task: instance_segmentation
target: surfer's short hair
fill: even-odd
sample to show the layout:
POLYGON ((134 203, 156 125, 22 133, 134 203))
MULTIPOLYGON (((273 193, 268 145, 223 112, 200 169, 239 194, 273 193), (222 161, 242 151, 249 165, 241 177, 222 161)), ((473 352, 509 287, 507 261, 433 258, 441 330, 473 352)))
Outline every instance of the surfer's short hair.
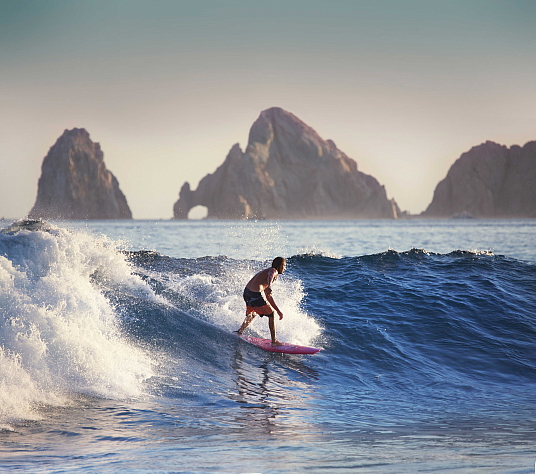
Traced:
POLYGON ((282 257, 277 257, 273 260, 272 264, 272 268, 273 268, 277 269, 279 274, 281 274, 283 270, 283 266, 286 262, 286 259, 282 257))

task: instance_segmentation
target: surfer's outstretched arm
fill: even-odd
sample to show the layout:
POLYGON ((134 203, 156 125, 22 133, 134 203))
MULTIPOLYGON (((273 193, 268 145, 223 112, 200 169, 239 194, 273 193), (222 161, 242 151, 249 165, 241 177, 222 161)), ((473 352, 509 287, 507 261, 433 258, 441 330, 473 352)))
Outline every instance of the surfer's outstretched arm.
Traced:
POLYGON ((276 311, 279 316, 279 320, 283 319, 283 314, 278 307, 273 298, 271 294, 272 293, 271 288, 266 288, 265 293, 266 299, 272 308, 276 311))

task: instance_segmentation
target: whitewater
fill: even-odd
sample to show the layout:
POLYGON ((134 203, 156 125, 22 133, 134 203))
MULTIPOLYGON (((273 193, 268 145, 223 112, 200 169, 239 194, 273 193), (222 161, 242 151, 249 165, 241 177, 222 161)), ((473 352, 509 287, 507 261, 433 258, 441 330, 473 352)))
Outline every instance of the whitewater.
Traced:
MULTIPOLYGON (((0 236, 0 472, 260 472, 264 473, 325 472, 402 473, 424 472, 533 473, 536 460, 534 395, 536 387, 536 222, 532 220, 465 220, 429 221, 128 221, 2 222, 0 236), (241 341, 234 333, 244 318, 243 288, 254 273, 267 266, 276 255, 288 258, 288 269, 274 285, 274 296, 285 317, 277 323, 279 340, 323 348, 311 357, 268 353, 241 341)), ((248 330, 252 336, 269 337, 267 322, 257 317, 248 330)))

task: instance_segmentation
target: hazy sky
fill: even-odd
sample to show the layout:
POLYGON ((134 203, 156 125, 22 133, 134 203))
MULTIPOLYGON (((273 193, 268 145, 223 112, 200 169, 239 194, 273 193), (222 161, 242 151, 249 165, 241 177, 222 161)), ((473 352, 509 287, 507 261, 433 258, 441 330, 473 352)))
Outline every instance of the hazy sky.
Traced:
POLYGON ((0 216, 23 218, 34 204, 43 157, 66 128, 86 127, 93 141, 101 143, 106 165, 117 177, 135 218, 170 218, 182 184, 188 180, 195 190, 200 179, 220 166, 234 142, 245 148, 249 129, 262 110, 276 105, 290 111, 356 161, 360 170, 376 177, 403 209, 418 214, 431 202, 434 188, 460 154, 488 139, 509 146, 536 139, 536 2, 532 0, 264 0, 187 0, 0 0, 0 216))

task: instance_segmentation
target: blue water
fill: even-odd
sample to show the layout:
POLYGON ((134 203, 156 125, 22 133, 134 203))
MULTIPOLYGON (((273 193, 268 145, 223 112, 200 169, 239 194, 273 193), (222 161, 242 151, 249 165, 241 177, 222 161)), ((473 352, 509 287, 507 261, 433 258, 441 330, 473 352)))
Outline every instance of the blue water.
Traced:
MULTIPOLYGON (((424 472, 533 473, 536 459, 536 350, 536 221, 442 221, 232 222, 206 221, 171 222, 165 221, 61 222, 6 228, 0 235, 0 468, 2 472, 261 472, 265 473, 324 472, 400 473, 424 472), (288 268, 274 286, 274 296, 285 317, 278 324, 278 339, 323 348, 313 357, 271 354, 246 344, 233 335, 245 316, 241 292, 250 277, 277 255, 288 257, 288 268)), ((268 337, 267 322, 257 317, 249 333, 268 337)))

